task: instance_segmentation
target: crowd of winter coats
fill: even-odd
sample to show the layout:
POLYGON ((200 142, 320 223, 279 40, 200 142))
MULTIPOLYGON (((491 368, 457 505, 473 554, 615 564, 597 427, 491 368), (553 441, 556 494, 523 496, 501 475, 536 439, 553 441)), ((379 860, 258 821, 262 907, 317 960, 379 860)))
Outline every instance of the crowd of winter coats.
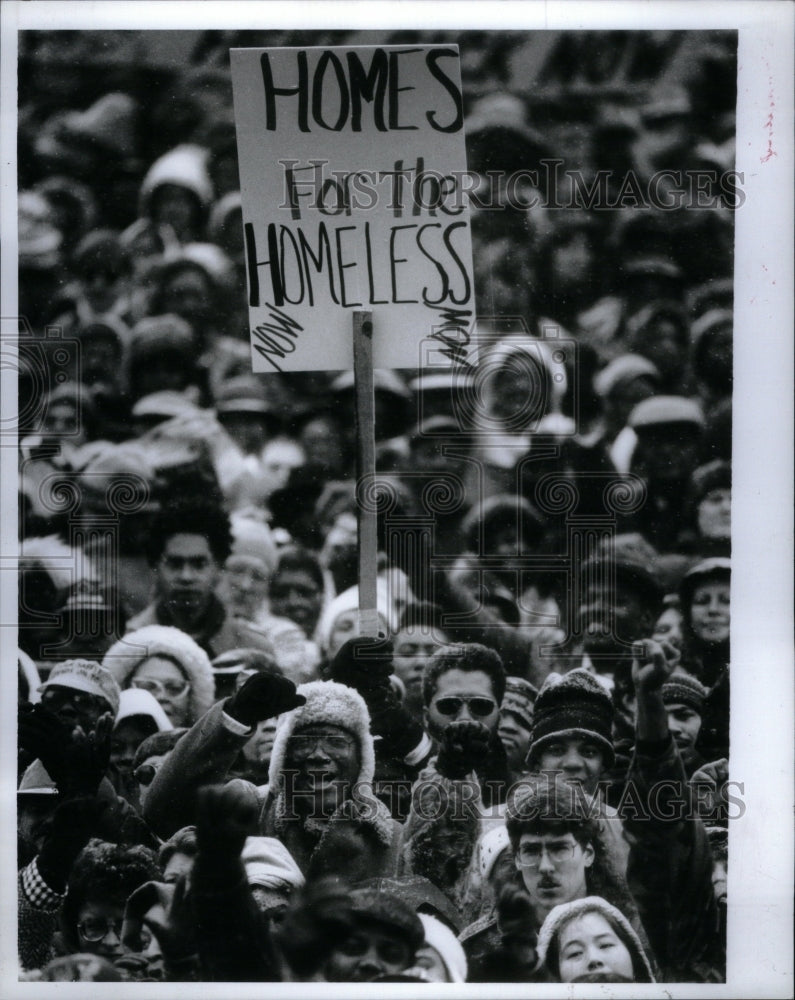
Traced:
MULTIPOLYGON (((482 349, 475 371, 375 371, 376 488, 357 499, 352 372, 252 375, 228 47, 242 40, 208 32, 180 70, 144 70, 145 33, 39 33, 20 35, 19 154, 19 509, 18 936, 21 979, 151 981, 724 982, 728 824, 743 808, 729 778, 729 690, 733 215, 716 178, 733 165, 733 136, 730 45, 719 33, 703 37, 672 82, 678 39, 627 33, 622 87, 582 79, 600 66, 586 39, 558 38, 543 99, 509 88, 510 37, 461 39, 469 168, 484 180, 472 209, 473 261, 482 349), (377 637, 359 635, 357 513, 364 502, 378 507, 377 637), (628 174, 647 192, 661 175, 674 209, 620 202, 602 210, 567 203, 566 183, 607 170, 612 198, 628 174), (563 165, 559 188, 516 180, 551 156, 563 165), (707 207, 695 199, 688 168, 713 170, 707 207)), ((262 35, 243 44, 289 44, 297 39, 262 35)))

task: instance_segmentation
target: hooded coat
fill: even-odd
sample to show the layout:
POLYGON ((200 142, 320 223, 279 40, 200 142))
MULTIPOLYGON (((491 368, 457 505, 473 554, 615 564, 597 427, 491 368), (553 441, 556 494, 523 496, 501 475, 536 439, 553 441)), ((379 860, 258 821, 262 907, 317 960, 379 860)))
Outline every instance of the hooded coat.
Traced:
MULTIPOLYGON (((296 689, 308 699, 306 704, 280 717, 271 759, 269 786, 255 790, 261 805, 259 834, 278 838, 288 849, 304 875, 339 874, 354 882, 396 873, 401 825, 392 819, 387 808, 373 796, 371 785, 375 761, 369 714, 361 695, 349 688, 331 681, 313 681, 296 689), (306 822, 288 807, 283 786, 284 761, 288 740, 297 727, 319 722, 341 726, 353 734, 360 746, 360 767, 353 793, 325 824, 306 822)), ((252 731, 224 713, 224 703, 217 703, 180 741, 159 770, 147 796, 143 814, 163 839, 194 820, 195 795, 201 785, 226 781, 230 768, 252 731)))
POLYGON ((121 688, 128 687, 135 671, 146 659, 155 656, 162 656, 176 661, 190 683, 189 705, 191 722, 201 718, 215 701, 214 676, 209 658, 202 648, 196 644, 192 638, 177 628, 152 624, 128 633, 108 650, 102 664, 110 672, 121 688))

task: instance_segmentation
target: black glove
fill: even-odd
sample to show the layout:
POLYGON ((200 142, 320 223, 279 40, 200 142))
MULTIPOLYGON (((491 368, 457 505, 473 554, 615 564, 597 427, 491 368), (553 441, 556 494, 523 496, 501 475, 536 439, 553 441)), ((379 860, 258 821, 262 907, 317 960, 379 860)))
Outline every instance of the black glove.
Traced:
POLYGON ((64 891, 73 863, 92 836, 96 835, 101 806, 96 798, 84 796, 68 799, 60 803, 53 814, 51 826, 37 859, 37 867, 42 877, 52 889, 58 892, 64 891))
POLYGON ((50 776, 60 788, 66 779, 67 773, 66 751, 71 737, 71 729, 52 712, 41 704, 32 705, 27 703, 20 706, 18 714, 18 744, 33 759, 39 759, 50 776))
POLYGON ((476 765, 483 762, 489 750, 491 742, 491 734, 488 728, 480 722, 463 720, 449 724, 444 732, 437 760, 437 768, 440 774, 451 779, 461 779, 475 769, 476 765))
POLYGON ((294 683, 281 675, 259 672, 248 678, 237 693, 228 698, 224 706, 224 712, 244 725, 251 727, 264 720, 272 718, 305 704, 305 696, 296 694, 296 687, 294 683))
MULTIPOLYGON (((122 934, 123 943, 134 952, 140 949, 141 928, 146 927, 156 938, 161 948, 166 969, 180 963, 197 963, 196 929, 184 874, 174 885, 151 881, 143 884, 130 895, 126 904, 122 934)), ((166 978, 183 978, 169 976, 166 978)))
POLYGON ((247 837, 258 834, 259 805, 255 794, 249 787, 237 781, 226 785, 211 785, 201 788, 198 793, 196 811, 196 834, 200 855, 216 858, 220 855, 233 859, 239 859, 247 837))
POLYGON ((367 702, 369 694, 385 689, 391 689, 389 678, 393 671, 393 645, 391 639, 380 637, 357 636, 346 641, 336 654, 332 662, 330 672, 331 679, 356 689, 367 702))

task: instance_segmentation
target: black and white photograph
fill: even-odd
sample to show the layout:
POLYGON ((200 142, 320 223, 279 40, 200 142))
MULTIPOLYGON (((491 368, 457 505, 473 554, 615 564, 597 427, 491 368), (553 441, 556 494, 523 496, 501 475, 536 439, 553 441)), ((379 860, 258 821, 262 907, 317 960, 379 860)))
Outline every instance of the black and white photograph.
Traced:
POLYGON ((262 996, 374 996, 787 998, 793 991, 793 275, 793 7, 786 3, 688 4, 380 4, 32 3, 3 10, 0 638, 3 658, 2 823, 11 848, 1 860, 3 996, 49 996, 51 982, 107 983, 132 996, 262 996))

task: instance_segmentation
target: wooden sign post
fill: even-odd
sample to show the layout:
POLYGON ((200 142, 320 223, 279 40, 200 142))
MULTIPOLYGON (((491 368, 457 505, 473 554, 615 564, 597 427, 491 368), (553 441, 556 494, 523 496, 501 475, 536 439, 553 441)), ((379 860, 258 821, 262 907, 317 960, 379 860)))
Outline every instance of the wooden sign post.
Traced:
MULTIPOLYGON (((353 358, 354 364, 357 470, 357 484, 374 484, 375 468, 374 397, 373 370, 373 330, 372 313, 368 311, 356 311, 353 315, 353 358)), ((377 514, 373 489, 367 503, 359 502, 357 506, 359 597, 359 618, 360 634, 373 637, 378 636, 377 589, 377 514)))

